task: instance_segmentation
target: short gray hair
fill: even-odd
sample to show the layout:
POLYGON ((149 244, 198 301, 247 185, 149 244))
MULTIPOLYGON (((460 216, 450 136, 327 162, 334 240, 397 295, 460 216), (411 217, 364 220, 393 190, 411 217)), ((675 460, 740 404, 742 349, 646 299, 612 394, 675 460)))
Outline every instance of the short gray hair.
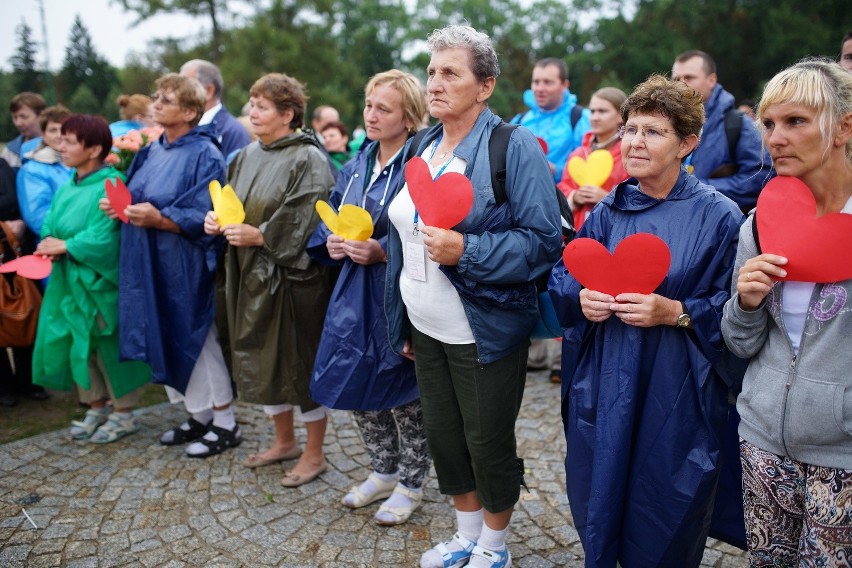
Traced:
POLYGON ((200 59, 193 59, 183 64, 180 70, 181 74, 186 74, 194 69, 195 77, 205 88, 211 84, 214 88, 214 97, 221 98, 224 87, 223 80, 221 73, 217 66, 208 61, 200 59))
POLYGON ((451 25, 444 28, 434 30, 427 38, 427 46, 430 53, 447 49, 460 48, 470 51, 472 63, 472 70, 479 80, 483 81, 491 77, 498 78, 500 70, 496 52, 492 40, 487 34, 480 32, 469 26, 457 25, 451 25))

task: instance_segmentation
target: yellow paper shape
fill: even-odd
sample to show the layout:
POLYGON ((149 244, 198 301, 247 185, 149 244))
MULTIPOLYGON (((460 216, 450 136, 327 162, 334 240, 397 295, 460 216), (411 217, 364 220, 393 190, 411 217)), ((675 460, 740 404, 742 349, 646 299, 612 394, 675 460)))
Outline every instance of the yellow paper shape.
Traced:
POLYGON ((209 189, 214 211, 217 217, 217 223, 222 227, 232 224, 237 224, 242 223, 245 219, 245 212, 243 206, 232 187, 228 184, 223 188, 218 181, 215 180, 210 182, 209 189))
POLYGON ((350 204, 343 204, 337 213, 327 202, 320 200, 314 205, 320 217, 332 233, 345 239, 363 241, 369 239, 373 233, 374 228, 370 213, 358 206, 350 204))
POLYGON ((591 152, 586 160, 579 156, 575 156, 570 159, 568 163, 568 167, 569 173, 578 186, 590 186, 601 187, 609 177, 612 172, 614 163, 613 162, 612 154, 607 149, 600 149, 591 152))

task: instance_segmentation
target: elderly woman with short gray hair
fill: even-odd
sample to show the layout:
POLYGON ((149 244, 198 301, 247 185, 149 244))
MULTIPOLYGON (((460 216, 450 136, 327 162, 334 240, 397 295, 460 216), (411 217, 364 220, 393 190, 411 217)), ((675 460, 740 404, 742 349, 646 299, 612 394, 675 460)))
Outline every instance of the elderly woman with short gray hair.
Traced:
POLYGON ((512 564, 505 542, 508 526, 523 480, 523 462, 517 456, 514 426, 523 395, 529 335, 538 316, 534 280, 548 269, 559 255, 561 237, 559 215, 549 168, 534 136, 524 128, 513 129, 504 150, 507 164, 504 195, 497 196, 491 182, 489 139, 502 122, 487 106, 500 70, 490 37, 467 26, 451 26, 433 32, 427 40, 431 58, 428 68, 427 101, 430 114, 441 122, 408 146, 409 155, 422 156, 433 179, 450 172, 462 173, 472 184, 473 205, 462 221, 448 229, 426 225, 419 215, 406 184, 391 204, 386 297, 391 344, 398 353, 414 358, 427 438, 433 457, 441 493, 452 496, 458 528, 453 537, 422 554, 421 568, 473 567, 502 568, 512 564))

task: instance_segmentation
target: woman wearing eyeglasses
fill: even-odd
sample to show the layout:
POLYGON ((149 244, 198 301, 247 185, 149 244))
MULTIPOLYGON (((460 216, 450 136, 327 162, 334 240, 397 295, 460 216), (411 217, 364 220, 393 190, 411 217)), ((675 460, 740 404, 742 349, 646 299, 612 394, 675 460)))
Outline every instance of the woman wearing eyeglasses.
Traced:
POLYGON ((625 170, 632 178, 616 186, 586 220, 578 236, 596 239, 611 252, 626 238, 637 233, 651 233, 665 241, 671 252, 671 264, 663 281, 652 294, 622 293, 615 297, 582 287, 559 262, 552 272, 551 293, 565 331, 563 359, 563 416, 568 449, 566 464, 568 499, 586 555, 586 566, 699 566, 703 553, 718 480, 720 443, 727 412, 727 387, 712 367, 724 348, 720 328, 721 308, 730 295, 728 289, 736 251, 741 213, 732 201, 686 173, 680 164, 697 146, 705 113, 700 95, 682 83, 654 75, 635 89, 620 110, 624 121, 621 150, 625 170))
MULTIPOLYGON (((211 205, 209 182, 224 181, 225 161, 216 141, 215 129, 209 125, 198 126, 207 99, 203 88, 195 79, 171 73, 157 79, 153 107, 154 119, 165 131, 158 141, 140 150, 129 167, 127 185, 133 201, 124 211, 128 221, 122 226, 119 279, 119 330, 121 359, 146 361, 151 366, 153 383, 164 384, 171 402, 182 402, 190 415, 184 423, 164 433, 159 440, 162 445, 186 445, 186 454, 191 457, 208 457, 240 444, 242 438, 231 407, 233 391, 214 322, 214 283, 217 263, 225 239, 204 234, 204 218, 211 205)), ((125 421, 116 421, 110 430, 110 436, 122 437, 135 425, 125 421)), ((113 219, 118 215, 104 198, 100 207, 113 219)))

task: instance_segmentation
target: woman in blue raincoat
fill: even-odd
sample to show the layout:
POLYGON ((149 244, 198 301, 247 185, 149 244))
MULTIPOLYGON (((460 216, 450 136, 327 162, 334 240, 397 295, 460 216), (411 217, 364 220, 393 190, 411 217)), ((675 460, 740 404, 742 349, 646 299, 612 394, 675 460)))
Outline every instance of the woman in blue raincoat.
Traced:
POLYGON ((697 567, 701 560, 711 518, 720 466, 720 451, 727 413, 727 387, 712 366, 724 349, 720 324, 737 245, 741 213, 735 203, 688 174, 680 165, 698 143, 704 116, 700 95, 682 83, 654 75, 635 89, 623 106, 622 157, 630 179, 616 187, 589 216, 578 236, 595 239, 612 251, 622 240, 637 233, 652 233, 665 241, 671 252, 671 265, 664 280, 652 294, 624 293, 616 297, 581 286, 559 262, 552 272, 550 288, 564 332, 562 411, 568 447, 566 462, 568 499, 589 567, 640 566, 697 567))
POLYGON ((425 109, 422 86, 413 75, 396 70, 376 74, 367 84, 364 112, 364 122, 370 143, 364 145, 354 160, 344 167, 329 201, 336 210, 343 204, 359 205, 370 212, 374 225, 373 237, 365 241, 346 240, 331 233, 323 222, 319 225, 309 243, 308 252, 319 261, 341 265, 342 269, 329 306, 311 384, 311 395, 317 401, 331 408, 352 410, 371 459, 372 471, 366 480, 345 495, 341 501, 347 507, 358 508, 388 497, 373 518, 380 525, 404 524, 421 501, 423 484, 431 463, 422 420, 422 413, 413 362, 392 351, 389 342, 383 304, 385 289, 387 233, 388 227, 387 208, 398 190, 403 172, 402 149, 410 134, 416 131, 425 109))
MULTIPOLYGON (((214 322, 214 283, 218 258, 224 239, 204 234, 204 216, 211 207, 209 182, 224 179, 225 162, 217 143, 215 130, 211 125, 198 126, 206 99, 203 88, 196 80, 175 74, 167 74, 157 80, 153 106, 154 119, 165 131, 158 141, 140 150, 128 170, 128 187, 133 202, 124 211, 129 221, 122 226, 119 283, 119 330, 121 359, 146 361, 151 366, 153 383, 165 384, 171 402, 182 402, 191 416, 182 424, 164 433, 159 440, 164 446, 189 443, 185 452, 192 457, 205 457, 217 454, 240 443, 241 437, 231 406, 233 391, 214 322)), ((105 198, 100 207, 113 218, 117 215, 105 198)))

